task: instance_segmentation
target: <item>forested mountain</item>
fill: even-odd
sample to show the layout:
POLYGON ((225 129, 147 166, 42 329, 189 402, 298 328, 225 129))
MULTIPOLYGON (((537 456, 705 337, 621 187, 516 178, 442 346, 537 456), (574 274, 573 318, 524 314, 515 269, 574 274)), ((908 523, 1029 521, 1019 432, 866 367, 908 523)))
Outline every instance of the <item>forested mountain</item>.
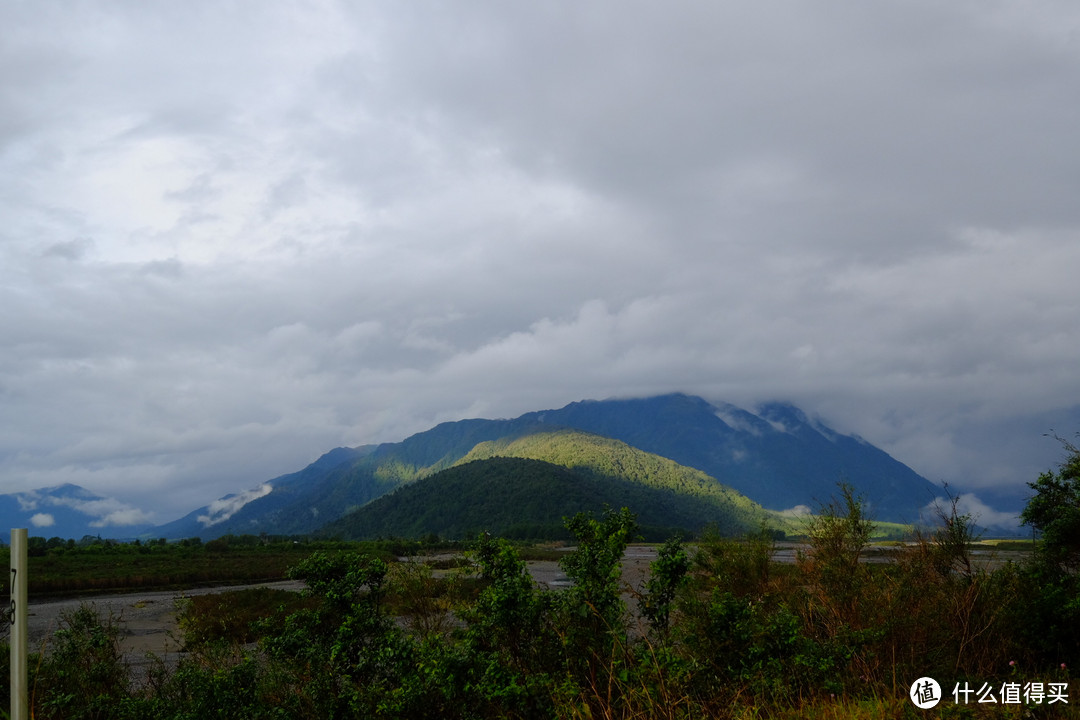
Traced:
POLYGON ((382 537, 417 537, 431 533, 450 538, 468 538, 483 530, 505 537, 564 537, 563 518, 581 511, 598 512, 605 507, 628 507, 636 514, 646 539, 660 540, 676 532, 696 532, 708 524, 729 535, 755 529, 768 515, 761 507, 703 473, 631 447, 622 442, 576 431, 565 430, 533 434, 514 440, 481 442, 455 466, 405 485, 326 526, 321 533, 351 539, 382 537))
POLYGON ((804 505, 814 508, 833 497, 838 481, 850 482, 863 495, 875 519, 909 523, 917 520, 918 510, 940 494, 940 489, 899 461, 859 437, 840 433, 788 403, 770 403, 759 408, 756 414, 726 403, 714 405, 698 397, 673 394, 641 399, 574 402, 558 410, 530 413, 517 419, 521 423, 533 421, 604 435, 707 473, 768 508, 778 510, 804 505))
MULTIPOLYGON (((566 429, 555 431, 534 433, 518 438, 480 443, 462 460, 466 461, 494 457, 514 457, 541 460, 572 469, 593 477, 618 480, 683 498, 710 512, 718 511, 732 518, 732 525, 758 524, 764 517, 764 508, 700 470, 680 465, 672 460, 648 453, 617 440, 579 431, 566 429)), ((709 520, 724 526, 727 522, 713 517, 709 520)))
MULTIPOLYGON (((491 420, 473 419, 443 423, 399 442, 331 451, 304 470, 277 478, 249 491, 225 497, 173 523, 148 532, 166 537, 200 536, 207 539, 229 533, 308 534, 406 483, 421 479, 468 459, 483 459, 500 453, 553 462, 517 443, 532 435, 562 429, 575 429, 614 440, 697 470, 773 511, 828 501, 840 480, 849 482, 863 495, 876 519, 912 522, 918 510, 934 497, 935 487, 905 465, 857 437, 840 434, 791 405, 774 404, 761 407, 756 414, 728 404, 713 405, 700 398, 677 394, 643 399, 576 402, 557 410, 531 412, 514 419, 491 420)), ((644 478, 662 471, 660 466, 632 470, 644 478)))

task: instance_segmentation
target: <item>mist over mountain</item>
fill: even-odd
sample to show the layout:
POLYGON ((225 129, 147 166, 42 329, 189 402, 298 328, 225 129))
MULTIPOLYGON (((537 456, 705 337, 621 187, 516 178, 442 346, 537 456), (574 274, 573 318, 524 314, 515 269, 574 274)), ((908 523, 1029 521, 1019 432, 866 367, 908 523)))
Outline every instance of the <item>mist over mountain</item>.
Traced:
POLYGON ((856 436, 841 434, 788 403, 768 403, 753 413, 730 404, 712 404, 699 397, 671 394, 651 398, 576 402, 561 409, 527 414, 518 420, 570 427, 617 439, 641 449, 701 470, 772 510, 789 509, 800 505, 814 508, 831 499, 840 481, 850 482, 864 496, 876 519, 899 522, 918 521, 920 509, 941 493, 939 488, 888 454, 856 436))
MULTIPOLYGON (((343 471, 359 459, 368 455, 375 450, 376 446, 363 446, 356 448, 336 448, 326 453, 302 470, 269 480, 258 487, 239 493, 227 495, 176 520, 154 528, 148 534, 171 539, 191 537, 213 538, 228 534, 258 534, 263 532, 290 534, 294 526, 300 527, 297 533, 308 532, 341 514, 332 514, 320 521, 317 507, 311 503, 327 485, 333 485, 343 471), (281 516, 297 505, 305 505, 311 508, 309 523, 283 523, 281 516)), ((370 499, 382 493, 374 493, 370 499)))
MULTIPOLYGON (((839 481, 850 483, 865 500, 871 515, 879 521, 918 522, 941 490, 899 461, 855 435, 842 434, 790 404, 771 402, 752 411, 683 394, 671 394, 647 398, 576 401, 558 409, 531 412, 512 419, 470 419, 442 423, 398 442, 330 450, 307 467, 217 499, 174 521, 152 527, 149 513, 71 485, 0 496, 0 516, 12 527, 28 526, 33 535, 79 538, 86 534, 108 537, 212 538, 227 534, 310 534, 398 488, 467 462, 503 456, 534 460, 570 469, 571 475, 551 473, 550 493, 567 493, 567 480, 586 471, 594 485, 601 474, 566 460, 566 452, 588 455, 602 438, 692 470, 769 511, 812 511, 835 495, 839 481), (560 431, 578 431, 591 435, 593 448, 586 452, 567 437, 554 442, 560 431)), ((607 475, 609 486, 589 492, 617 505, 619 494, 611 489, 629 481, 648 484, 668 471, 634 461, 607 475)), ((655 521, 659 524, 694 526, 696 514, 682 512, 655 521)), ((563 500, 527 506, 581 506, 581 492, 576 491, 563 500)), ((550 517, 522 518, 522 522, 551 527, 550 517)), ((542 492, 543 483, 529 483, 528 493, 542 492)), ((984 512, 994 519, 1005 515, 985 506, 984 512)), ((964 497, 969 506, 978 499, 964 497)), ((447 496, 447 504, 461 500, 447 496)))
POLYGON ((424 478, 456 465, 485 443, 509 444, 528 435, 562 429, 578 430, 611 439, 699 471, 772 511, 802 507, 814 508, 832 497, 840 480, 851 483, 865 498, 876 520, 913 522, 938 491, 930 482, 884 452, 857 437, 839 433, 791 405, 777 403, 764 406, 755 413, 727 404, 714 405, 698 397, 673 394, 649 398, 574 402, 560 409, 531 412, 513 419, 471 419, 443 423, 398 442, 332 450, 301 471, 281 476, 241 493, 226 496, 174 522, 152 529, 152 533, 172 538, 198 535, 206 539, 230 533, 309 534, 404 484, 424 478))
POLYGON ((72 483, 32 491, 0 495, 0 527, 15 528, 26 527, 31 536, 71 538, 79 539, 87 535, 118 539, 138 537, 153 527, 150 514, 112 498, 104 497, 72 483))

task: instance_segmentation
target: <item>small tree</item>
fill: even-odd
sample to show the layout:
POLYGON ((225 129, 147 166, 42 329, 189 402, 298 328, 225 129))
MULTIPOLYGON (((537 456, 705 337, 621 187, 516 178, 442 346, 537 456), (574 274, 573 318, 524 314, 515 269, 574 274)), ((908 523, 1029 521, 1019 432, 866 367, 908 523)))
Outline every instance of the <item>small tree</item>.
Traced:
POLYGON ((1071 665, 1080 662, 1080 448, 1055 435, 1069 453, 1057 470, 1042 473, 1029 487, 1035 492, 1020 516, 1023 523, 1029 525, 1042 534, 1042 542, 1033 559, 1024 569, 1024 581, 1031 590, 1028 604, 1018 619, 1031 647, 1037 649, 1044 659, 1055 664, 1064 660, 1071 665))
POLYGON ((720 534, 714 526, 707 527, 697 543, 697 550, 692 561, 698 572, 706 579, 709 587, 733 593, 737 597, 763 598, 769 591, 771 580, 771 567, 776 549, 774 532, 763 522, 756 531, 748 533, 742 538, 726 537, 720 534))
POLYGON ((810 548, 808 554, 800 559, 800 564, 813 583, 811 589, 831 622, 836 621, 853 626, 858 624, 856 619, 859 615, 859 602, 868 573, 860 559, 876 526, 865 514, 865 502, 848 483, 839 483, 840 497, 821 507, 818 513, 808 522, 807 531, 810 548))
POLYGON ((1036 493, 1029 500, 1020 517, 1023 523, 1031 526, 1041 533, 1043 541, 1041 551, 1042 557, 1048 564, 1065 573, 1075 573, 1080 567, 1080 449, 1065 439, 1057 437, 1069 453, 1056 472, 1050 471, 1042 473, 1036 481, 1027 485, 1036 493))
POLYGON ((680 537, 670 538, 659 550, 657 558, 650 566, 651 572, 645 586, 646 591, 641 600, 640 611, 655 632, 663 638, 667 635, 671 611, 674 603, 677 590, 685 583, 691 562, 680 537))
POLYGON ((560 593, 559 620, 569 676, 576 678, 581 688, 590 688, 593 694, 586 696, 590 701, 607 694, 610 683, 627 661, 625 654, 627 647, 626 606, 621 596, 622 560, 627 545, 637 534, 636 518, 626 507, 617 512, 607 509, 599 520, 584 512, 565 520, 566 527, 577 539, 577 548, 561 559, 559 565, 573 584, 560 593))
POLYGON ((548 600, 540 591, 517 552, 507 540, 492 538, 485 533, 479 536, 473 552, 484 586, 472 608, 464 608, 461 613, 470 625, 469 637, 475 650, 493 655, 500 664, 517 672, 525 673, 540 666, 550 643, 547 620, 548 600))
POLYGON ((625 605, 620 597, 621 583, 621 562, 627 545, 637 534, 636 518, 626 507, 617 512, 607 509, 599 521, 587 513, 579 513, 564 523, 577 540, 577 549, 560 560, 559 565, 574 584, 567 592, 568 601, 581 616, 591 615, 597 622, 597 627, 607 631, 621 627, 625 605))

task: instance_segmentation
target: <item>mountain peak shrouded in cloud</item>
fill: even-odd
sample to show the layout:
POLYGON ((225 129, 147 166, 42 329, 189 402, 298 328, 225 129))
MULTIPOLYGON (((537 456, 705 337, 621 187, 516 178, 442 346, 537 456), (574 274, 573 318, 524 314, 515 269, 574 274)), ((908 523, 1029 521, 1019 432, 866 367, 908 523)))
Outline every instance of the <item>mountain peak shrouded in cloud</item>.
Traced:
MULTIPOLYGON (((512 419, 447 421, 397 442, 330 450, 298 472, 281 475, 244 491, 228 494, 172 522, 150 528, 151 514, 72 484, 0 496, 0 511, 12 526, 30 526, 34 535, 80 537, 85 534, 122 538, 139 536, 177 538, 199 536, 208 539, 226 534, 310 534, 402 486, 477 459, 515 457, 564 466, 576 472, 586 468, 586 484, 563 497, 543 497, 542 482, 521 496, 548 509, 544 519, 526 518, 525 524, 551 526, 551 508, 578 506, 589 497, 616 497, 623 481, 636 502, 654 503, 663 495, 656 483, 670 482, 676 465, 683 478, 674 486, 691 488, 719 483, 710 502, 734 493, 759 507, 754 511, 779 513, 778 517, 798 517, 831 500, 841 481, 851 483, 876 520, 932 523, 942 502, 940 490, 899 461, 858 437, 836 430, 792 404, 771 402, 752 411, 680 393, 640 398, 576 401, 558 409, 533 411, 512 419), (612 477, 616 485, 594 485, 607 467, 622 468, 612 477), (645 497, 650 491, 662 494, 650 500, 645 497)), ((958 496, 959 511, 971 513, 977 524, 994 532, 1016 532, 1016 513, 998 511, 972 492, 958 496)), ((651 522, 689 524, 682 527, 699 529, 709 512, 692 510, 694 500, 688 495, 674 514, 661 512, 651 522)), ((556 473, 558 487, 570 478, 556 473)))
MULTIPOLYGON (((619 467, 617 480, 643 484, 631 493, 639 502, 659 502, 662 494, 647 500, 640 493, 679 466, 684 479, 675 486, 717 485, 764 508, 786 516, 799 515, 832 499, 841 480, 851 482, 878 520, 919 522, 921 509, 938 491, 931 483, 878 448, 837 431, 791 404, 770 404, 755 413, 730 404, 715 405, 699 397, 678 393, 644 398, 577 401, 560 408, 529 412, 512 419, 469 419, 445 422, 396 442, 353 449, 337 447, 300 471, 276 478, 251 491, 227 496, 174 522, 152 529, 151 534, 174 538, 195 535, 210 538, 230 533, 306 534, 327 526, 355 534, 357 528, 334 521, 397 489, 474 460, 507 456, 552 463, 575 470, 581 462, 602 476, 601 468, 619 467)), ((521 522, 550 525, 554 507, 572 507, 593 492, 612 498, 613 487, 578 488, 565 497, 543 497, 542 484, 532 483, 528 504, 547 507, 543 521, 528 517, 521 522)), ((677 514, 688 528, 700 529, 704 515, 684 510, 677 514)), ((425 490, 429 512, 437 511, 438 484, 425 490)), ((566 477, 555 473, 552 488, 565 485, 566 477)), ((499 474, 488 468, 486 482, 497 482, 499 474)), ((511 482, 521 468, 516 466, 501 482, 511 482)), ((455 508, 468 499, 454 498, 455 508)))
POLYGON ((1080 429, 1080 283, 1080 208, 1075 193, 1080 117, 1080 15, 1071 3, 868 3, 840 0, 776 10, 762 3, 475 3, 466 7, 391 3, 115 3, 92 0, 75 4, 0 3, 0 455, 0 488, 9 493, 69 483, 169 517, 308 463, 324 448, 396 441, 437 424, 469 417, 507 417, 588 397, 650 396, 678 389, 752 410, 772 398, 787 398, 846 437, 850 432, 959 492, 1015 500, 1056 455, 1042 433, 1080 429))
POLYGON ((26 527, 32 535, 79 538, 87 534, 118 538, 135 537, 151 527, 155 514, 114 499, 100 496, 76 485, 65 484, 24 492, 0 495, 0 523, 10 527, 26 527))
POLYGON ((713 404, 701 398, 678 393, 647 398, 571 404, 559 411, 544 412, 545 422, 555 422, 614 438, 703 471, 771 509, 780 510, 797 505, 816 507, 830 500, 842 480, 854 481, 879 519, 907 522, 917 521, 920 508, 935 494, 935 486, 910 468, 856 436, 842 434, 790 403, 769 402, 752 412, 728 403, 713 404))

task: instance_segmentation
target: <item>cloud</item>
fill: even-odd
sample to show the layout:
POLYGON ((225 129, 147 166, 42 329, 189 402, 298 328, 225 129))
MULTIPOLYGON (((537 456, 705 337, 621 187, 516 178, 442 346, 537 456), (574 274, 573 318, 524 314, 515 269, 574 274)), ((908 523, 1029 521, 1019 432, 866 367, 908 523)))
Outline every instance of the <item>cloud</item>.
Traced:
MULTIPOLYGON (((778 15, 764 5, 678 3, 674 6, 481 3, 465 8, 326 2, 304 7, 244 2, 174 8, 89 2, 62 11, 40 4, 0 4, 0 26, 21 28, 0 53, 0 339, 0 481, 21 490, 73 482, 169 517, 301 467, 334 446, 397 440, 439 422, 474 415, 507 417, 576 400, 683 390, 743 406, 789 399, 843 432, 855 432, 932 479, 980 493, 1023 486, 1054 458, 1041 433, 1079 423, 1080 376, 1073 347, 1079 334, 1080 211, 1075 201, 1078 58, 1078 12, 1066 3, 1040 0, 1024 12, 972 3, 869 4, 839 0, 778 15)), ((136 515, 120 506, 96 513, 102 522, 133 520, 136 515)))
MULTIPOLYGON (((1016 533, 1020 527, 1018 513, 1003 512, 996 510, 981 500, 973 493, 964 493, 956 496, 956 512, 960 515, 969 515, 973 523, 978 526, 992 531, 1016 533)), ((920 522, 931 525, 939 524, 943 513, 947 516, 951 509, 951 501, 943 497, 939 497, 924 507, 920 512, 920 522)))
POLYGON ((273 488, 268 482, 257 488, 223 498, 212 502, 207 508, 207 514, 198 516, 197 520, 206 528, 220 523, 228 519, 250 502, 269 494, 273 488))
POLYGON ((84 514, 96 518, 89 523, 91 527, 111 527, 141 525, 153 522, 154 513, 142 510, 113 498, 102 498, 88 499, 71 496, 43 496, 41 503, 56 507, 67 507, 84 514))
POLYGON ((50 527, 55 524, 55 519, 53 515, 45 513, 37 513, 30 517, 30 522, 34 527, 39 528, 50 527))
POLYGON ((43 251, 43 257, 56 257, 74 261, 82 259, 93 246, 93 241, 87 238, 76 238, 78 239, 64 242, 59 242, 50 246, 43 251))
POLYGON ((154 518, 154 513, 131 507, 123 507, 109 512, 103 515, 97 520, 89 524, 93 527, 102 527, 129 526, 145 524, 152 522, 154 518))

